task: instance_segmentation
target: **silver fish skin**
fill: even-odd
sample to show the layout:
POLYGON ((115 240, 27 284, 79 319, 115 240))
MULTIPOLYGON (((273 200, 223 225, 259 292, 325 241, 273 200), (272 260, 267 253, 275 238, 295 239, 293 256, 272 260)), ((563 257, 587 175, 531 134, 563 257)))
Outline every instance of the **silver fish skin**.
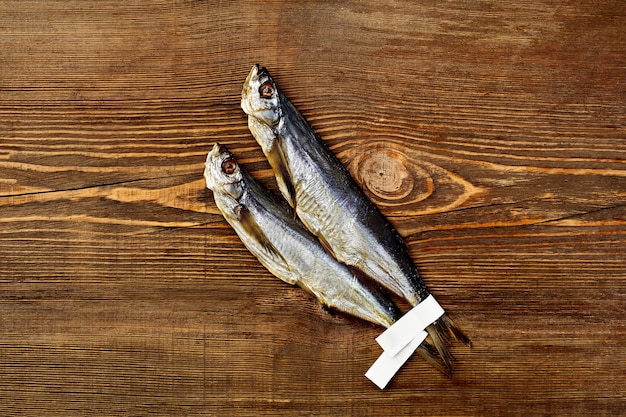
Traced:
MULTIPOLYGON (((338 260, 359 270, 384 287, 416 306, 430 294, 408 252, 405 243, 395 229, 363 192, 340 162, 290 101, 283 95, 266 69, 255 64, 245 81, 242 92, 241 107, 248 116, 249 129, 261 147, 274 172, 280 191, 306 226, 338 260)), ((446 345, 451 336, 469 345, 469 340, 445 315, 427 329, 431 340, 450 369, 452 360, 446 345)))
POLYGON ((212 190, 217 207, 251 253, 273 274, 287 283, 300 286, 315 296, 323 305, 385 327, 391 326, 399 316, 399 310, 390 300, 361 283, 347 267, 336 260, 325 251, 318 241, 295 217, 287 205, 276 200, 270 192, 255 181, 236 161, 226 147, 216 144, 207 156, 204 173, 207 187, 212 190))
POLYGON ((276 175, 280 191, 309 230, 318 237, 337 259, 362 271, 396 294, 408 300, 412 305, 416 305, 430 294, 409 256, 401 237, 355 182, 342 164, 326 146, 314 130, 292 104, 280 91, 266 69, 255 65, 244 83, 241 106, 248 117, 249 129, 261 147, 276 175), (264 98, 261 93, 262 88, 271 94, 264 98))

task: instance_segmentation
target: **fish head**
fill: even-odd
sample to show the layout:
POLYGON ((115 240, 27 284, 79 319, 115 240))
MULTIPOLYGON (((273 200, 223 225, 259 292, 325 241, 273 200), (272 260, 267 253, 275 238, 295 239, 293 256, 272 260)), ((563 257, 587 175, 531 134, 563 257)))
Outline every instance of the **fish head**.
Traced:
POLYGON ((208 153, 205 165, 204 174, 207 188, 211 190, 216 194, 226 194, 235 199, 239 199, 243 193, 244 188, 242 171, 231 152, 223 145, 216 143, 210 152, 208 153))
POLYGON ((275 126, 279 123, 281 115, 280 96, 279 92, 274 81, 267 71, 267 69, 256 64, 252 68, 245 81, 243 86, 242 93, 241 107, 247 115, 268 126, 275 126))

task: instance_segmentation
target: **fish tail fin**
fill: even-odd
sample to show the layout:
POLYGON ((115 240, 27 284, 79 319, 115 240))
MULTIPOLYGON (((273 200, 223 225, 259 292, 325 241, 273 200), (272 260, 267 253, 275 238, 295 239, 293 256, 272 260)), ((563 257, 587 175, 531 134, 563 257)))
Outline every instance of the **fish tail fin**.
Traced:
POLYGON ((470 347, 473 345, 470 339, 447 315, 443 315, 439 320, 443 322, 443 324, 448 331, 454 339, 470 347))
POLYGON ((448 346, 452 341, 452 339, 456 340, 465 344, 471 347, 471 341, 461 330, 445 313, 442 317, 426 328, 428 335, 427 339, 432 345, 439 355, 447 371, 442 372, 449 376, 452 372, 453 364, 455 359, 449 350, 448 346))
POLYGON ((439 355, 438 351, 426 340, 418 347, 417 351, 426 361, 428 363, 448 377, 451 376, 451 368, 447 366, 439 355))

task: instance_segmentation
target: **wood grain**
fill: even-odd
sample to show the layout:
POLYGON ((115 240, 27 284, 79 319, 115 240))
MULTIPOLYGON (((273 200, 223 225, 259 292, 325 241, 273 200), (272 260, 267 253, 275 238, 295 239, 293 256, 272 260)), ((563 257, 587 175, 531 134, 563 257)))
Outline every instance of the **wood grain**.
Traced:
POLYGON ((471 2, 222 2, 167 0, 144 1, 0 0, 0 414, 5 415, 200 415, 223 416, 329 415, 348 416, 622 415, 626 413, 626 272, 626 31, 626 6, 622 1, 536 2, 491 1, 471 2), (373 341, 382 329, 323 311, 310 296, 275 279, 250 255, 219 214, 201 176, 205 155, 216 140, 225 143, 253 175, 276 192, 276 183, 239 107, 241 84, 256 61, 268 67, 279 84, 403 236, 431 291, 474 341, 474 348, 456 347, 457 371, 449 380, 415 356, 382 392, 362 376, 380 352, 373 341))

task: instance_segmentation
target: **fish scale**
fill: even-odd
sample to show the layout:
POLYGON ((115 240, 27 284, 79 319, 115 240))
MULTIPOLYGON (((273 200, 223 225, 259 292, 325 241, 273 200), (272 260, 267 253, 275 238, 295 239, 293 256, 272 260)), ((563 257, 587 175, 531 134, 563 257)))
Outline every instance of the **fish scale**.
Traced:
MULTIPOLYGON (((302 221, 320 240, 338 260, 358 269, 371 279, 416 306, 430 294, 411 259, 402 238, 360 188, 348 172, 295 107, 280 91, 266 69, 255 64, 244 82, 242 93, 241 107, 248 116, 249 129, 261 147, 275 174, 280 191, 302 221)), ((447 346, 453 338, 469 344, 469 340, 446 314, 426 328, 429 338, 445 362, 447 369, 451 373, 453 358, 447 346)))
MULTIPOLYGON (((246 247, 272 274, 289 284, 299 286, 315 296, 322 305, 387 328, 393 325, 400 318, 400 311, 390 299, 380 292, 363 284, 346 265, 339 262, 326 252, 319 242, 294 216, 290 209, 276 200, 273 195, 240 167, 226 147, 216 144, 207 156, 204 172, 207 188, 212 190, 216 205, 226 220, 231 225, 246 247)), ((434 366, 443 370, 444 365, 430 344, 424 342, 416 351, 434 366)))
POLYGON ((216 144, 207 157, 204 174, 208 188, 212 190, 217 207, 245 245, 270 272, 289 284, 298 285, 311 293, 324 305, 388 328, 399 316, 399 311, 389 299, 363 285, 346 266, 335 260, 322 248, 317 239, 298 222, 288 208, 276 202, 272 195, 240 167, 226 147, 216 144), (222 167, 226 162, 236 164, 232 173, 225 173, 222 167))

